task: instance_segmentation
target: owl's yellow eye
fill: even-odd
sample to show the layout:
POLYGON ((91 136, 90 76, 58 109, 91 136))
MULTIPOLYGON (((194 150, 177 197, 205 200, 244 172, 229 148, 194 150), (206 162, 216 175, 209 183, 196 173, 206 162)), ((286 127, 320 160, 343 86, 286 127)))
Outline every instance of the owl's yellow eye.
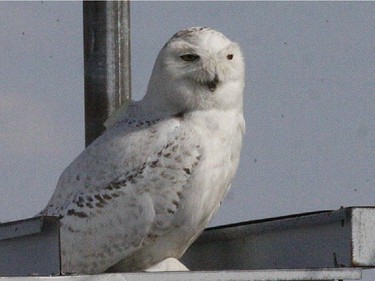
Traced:
POLYGON ((199 59, 200 57, 198 55, 194 54, 185 54, 187 55, 183 55, 179 57, 185 61, 194 61, 199 59))

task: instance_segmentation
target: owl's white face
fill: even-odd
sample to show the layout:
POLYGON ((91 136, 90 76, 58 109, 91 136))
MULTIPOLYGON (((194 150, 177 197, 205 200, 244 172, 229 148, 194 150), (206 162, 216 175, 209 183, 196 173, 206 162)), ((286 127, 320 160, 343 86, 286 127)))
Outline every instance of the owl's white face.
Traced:
POLYGON ((221 33, 208 28, 195 27, 178 32, 168 41, 159 54, 155 64, 148 88, 146 98, 153 100, 157 99, 159 104, 162 103, 166 110, 171 110, 184 111, 217 108, 225 109, 233 107, 237 107, 242 108, 242 95, 244 84, 244 63, 242 54, 238 45, 232 42, 221 33))

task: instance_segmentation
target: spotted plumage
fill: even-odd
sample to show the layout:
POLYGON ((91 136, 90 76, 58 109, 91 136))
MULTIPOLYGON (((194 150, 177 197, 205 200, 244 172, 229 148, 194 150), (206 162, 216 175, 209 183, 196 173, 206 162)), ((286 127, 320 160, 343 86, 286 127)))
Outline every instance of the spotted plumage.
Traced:
POLYGON ((238 46, 220 33, 212 29, 199 27, 181 31, 172 37, 162 49, 156 61, 144 100, 131 104, 126 111, 122 108, 111 117, 106 124, 108 129, 79 155, 65 170, 60 177, 54 194, 41 214, 59 216, 61 220, 62 271, 66 273, 98 273, 109 269, 127 271, 144 270, 151 267, 155 271, 155 264, 170 258, 178 259, 203 230, 215 212, 228 190, 238 164, 244 128, 242 109, 242 94, 244 83, 244 67, 242 55, 238 46))

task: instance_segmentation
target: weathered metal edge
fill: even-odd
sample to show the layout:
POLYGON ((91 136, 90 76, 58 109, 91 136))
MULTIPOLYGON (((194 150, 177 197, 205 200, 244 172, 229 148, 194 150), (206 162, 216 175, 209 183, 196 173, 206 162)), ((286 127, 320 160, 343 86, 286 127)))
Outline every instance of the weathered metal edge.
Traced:
POLYGON ((248 232, 254 233, 258 231, 264 232, 267 228, 271 230, 277 227, 277 229, 290 229, 288 228, 303 226, 306 222, 306 218, 309 217, 309 225, 330 223, 339 221, 351 219, 353 210, 371 209, 375 210, 374 206, 353 207, 347 207, 334 210, 327 210, 290 215, 258 220, 247 221, 238 223, 230 224, 207 228, 198 239, 196 242, 206 242, 214 240, 224 240, 231 239, 243 236, 248 232))
POLYGON ((0 241, 2 240, 14 238, 39 233, 42 231, 43 226, 44 222, 49 221, 56 221, 60 220, 56 217, 44 216, 38 216, 40 217, 35 217, 21 220, 2 223, 0 225, 0 241))
POLYGON ((0 277, 0 281, 50 281, 54 280, 65 281, 101 281, 106 280, 117 281, 122 281, 126 280, 133 281, 153 281, 157 280, 170 281, 203 280, 207 281, 226 280, 251 281, 286 280, 357 280, 362 278, 362 269, 351 269, 341 268, 339 269, 307 269, 303 270, 299 269, 295 270, 260 270, 246 271, 242 270, 238 271, 200 271, 178 272, 156 272, 150 273, 146 272, 132 273, 117 273, 93 275, 62 276, 46 277, 0 277))
POLYGON ((351 246, 352 254, 352 262, 353 266, 368 267, 375 267, 375 208, 353 208, 351 216, 352 224, 352 248, 351 246))

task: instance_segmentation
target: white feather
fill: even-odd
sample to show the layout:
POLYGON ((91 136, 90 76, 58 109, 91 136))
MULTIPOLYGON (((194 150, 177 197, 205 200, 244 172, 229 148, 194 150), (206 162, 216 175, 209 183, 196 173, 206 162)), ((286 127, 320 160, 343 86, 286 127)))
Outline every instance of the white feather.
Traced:
POLYGON ((141 101, 131 104, 127 111, 121 109, 107 123, 108 130, 82 152, 62 173, 53 196, 41 214, 61 216, 62 270, 66 273, 100 273, 112 266, 112 270, 130 271, 144 270, 169 258, 179 258, 203 230, 219 206, 228 190, 238 165, 244 129, 244 121, 242 113, 242 95, 244 83, 244 64, 240 48, 219 32, 206 28, 190 28, 174 35, 162 49, 156 61, 145 98, 141 101), (196 61, 186 61, 180 57, 187 52, 200 56, 196 61))

